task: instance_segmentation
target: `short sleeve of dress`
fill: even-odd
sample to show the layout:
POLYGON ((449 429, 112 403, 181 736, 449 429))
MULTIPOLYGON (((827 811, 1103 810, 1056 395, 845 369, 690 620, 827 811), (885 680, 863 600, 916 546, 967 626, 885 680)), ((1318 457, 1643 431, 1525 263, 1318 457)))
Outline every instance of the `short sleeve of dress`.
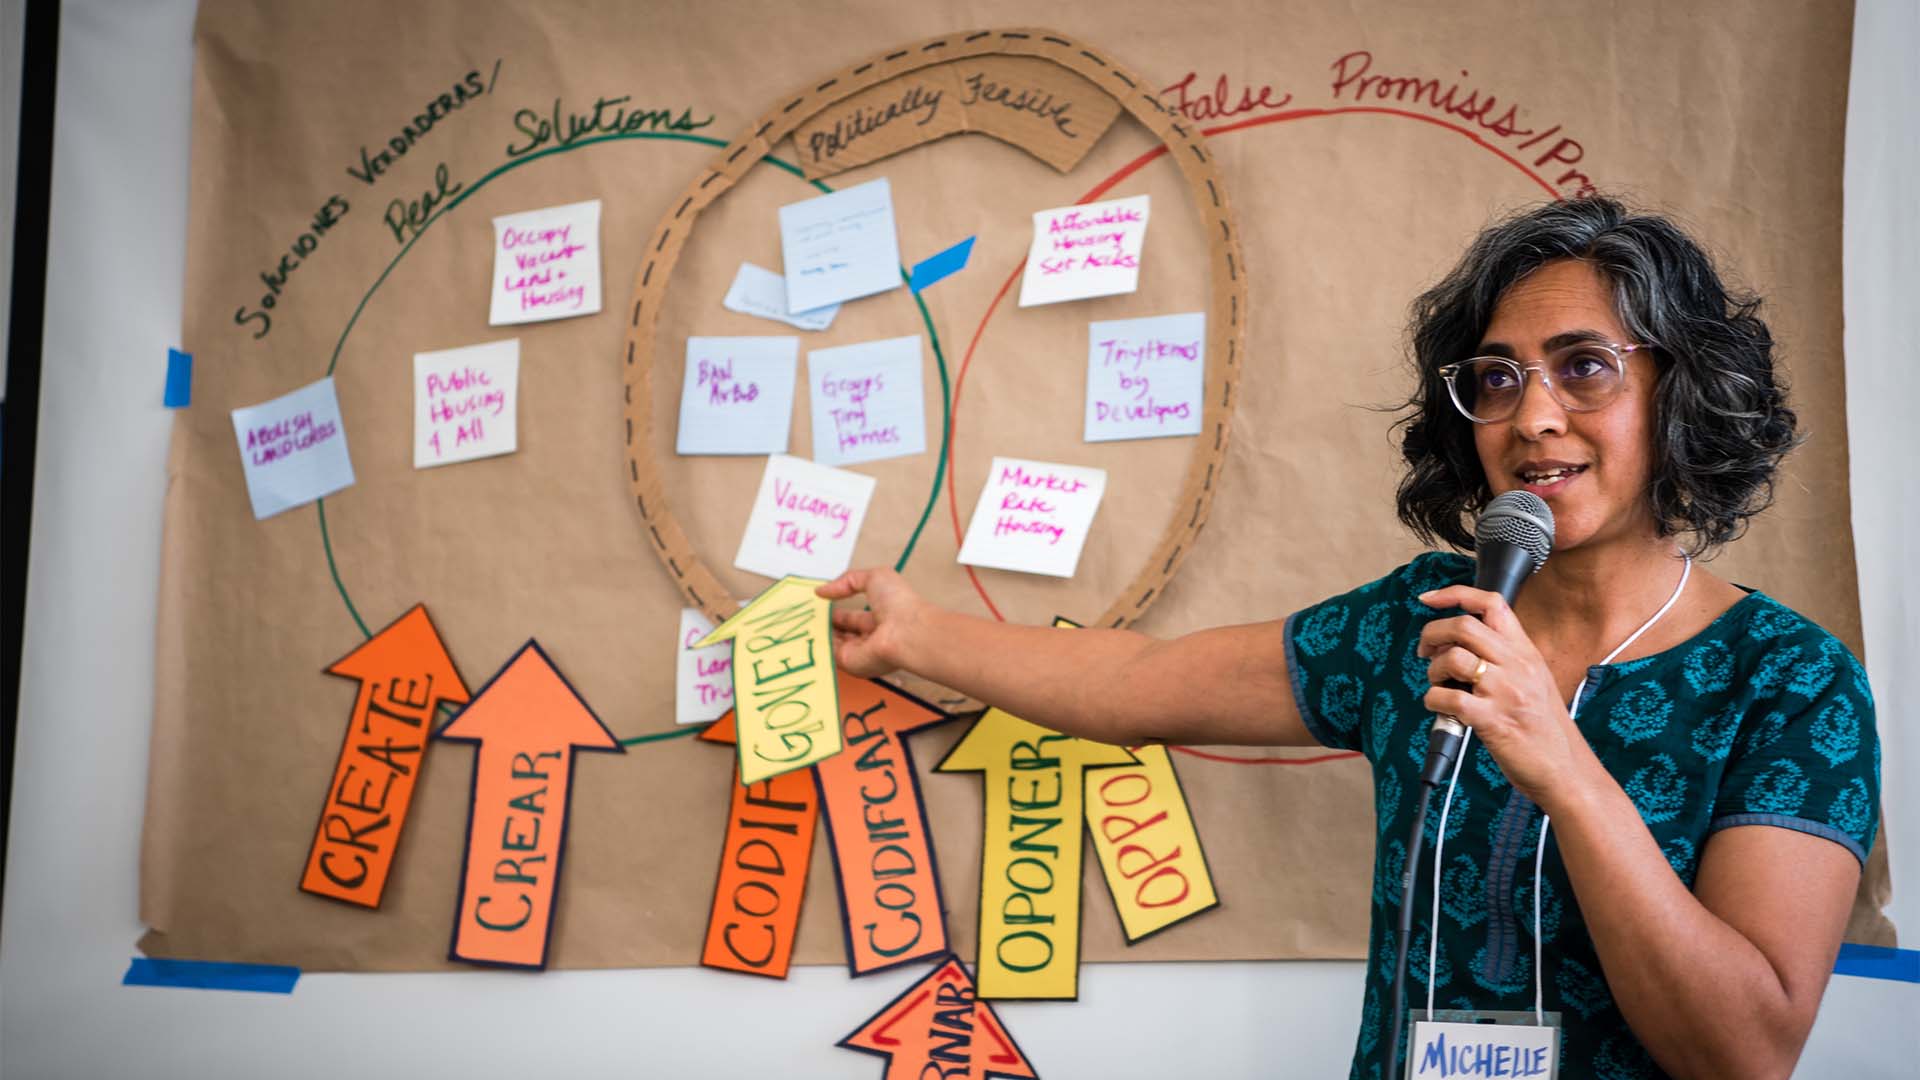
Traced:
POLYGON ((1736 733, 1715 804, 1708 832, 1741 825, 1772 825, 1820 836, 1842 845, 1864 864, 1877 830, 1880 801, 1879 750, 1872 696, 1864 670, 1842 643, 1814 624, 1769 598, 1747 628, 1748 636, 1760 638, 1763 650, 1750 678, 1754 697, 1736 733))
POLYGON ((1364 752, 1362 709, 1371 687, 1385 677, 1399 681, 1403 670, 1417 667, 1418 682, 1425 684, 1426 661, 1410 659, 1410 637, 1436 614, 1416 599, 1421 593, 1471 577, 1471 562, 1461 555, 1429 552, 1375 581, 1298 611, 1287 618, 1284 631, 1287 667, 1298 711, 1310 734, 1325 747, 1364 752))

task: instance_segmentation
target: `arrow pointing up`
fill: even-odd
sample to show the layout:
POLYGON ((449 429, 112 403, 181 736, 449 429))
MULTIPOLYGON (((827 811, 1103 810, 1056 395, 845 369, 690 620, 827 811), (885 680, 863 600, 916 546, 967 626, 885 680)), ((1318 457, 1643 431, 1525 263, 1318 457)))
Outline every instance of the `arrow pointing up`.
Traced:
POLYGON ((918 776, 904 735, 951 720, 940 710, 884 682, 840 674, 838 691, 845 751, 813 767, 827 821, 851 974, 859 976, 948 952, 949 946, 937 867, 918 776))
POLYGON ((327 669, 329 673, 359 680, 360 686, 300 884, 303 891, 371 908, 379 907, 420 771, 433 720, 442 703, 465 704, 469 694, 423 605, 418 605, 327 669))
POLYGON ((580 750, 625 753, 619 743, 554 666, 536 641, 529 640, 437 737, 477 744, 464 863, 449 958, 484 965, 544 968, 564 850, 575 754, 580 750))
POLYGON ((987 1002, 977 999, 974 983, 959 960, 950 954, 930 972, 835 1045, 887 1058, 883 1080, 916 1080, 929 1072, 946 1080, 1039 1080, 1033 1069, 987 1002))
MULTIPOLYGON (((701 956, 701 965, 783 979, 788 972, 808 875, 819 807, 814 781, 806 770, 791 771, 751 784, 741 784, 729 768, 730 804, 718 875, 701 956)), ((736 742, 734 711, 729 711, 696 736, 701 740, 730 746, 736 742)))
POLYGON ((992 999, 1074 999, 1077 993, 1084 826, 1084 771, 1138 762, 1127 750, 1064 735, 991 707, 935 767, 938 772, 982 772, 986 773, 977 971, 981 997, 992 999))
POLYGON ((830 602, 814 594, 820 580, 789 576, 775 583, 692 647, 698 648, 731 639, 741 783, 748 785, 819 762, 842 749, 831 649, 830 602))

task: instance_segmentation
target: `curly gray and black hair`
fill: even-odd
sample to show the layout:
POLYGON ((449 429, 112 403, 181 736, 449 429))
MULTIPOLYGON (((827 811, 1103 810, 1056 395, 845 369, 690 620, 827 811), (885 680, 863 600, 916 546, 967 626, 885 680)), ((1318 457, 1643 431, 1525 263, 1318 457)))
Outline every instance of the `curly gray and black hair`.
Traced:
POLYGON ((1653 474, 1647 495, 1661 535, 1679 535, 1690 554, 1706 555, 1742 534, 1749 519, 1772 503, 1775 469, 1800 438, 1774 363, 1774 344, 1755 295, 1727 289, 1702 248, 1664 217, 1631 211, 1615 199, 1593 197, 1548 204, 1496 223, 1481 233, 1452 272, 1413 303, 1411 335, 1418 385, 1397 424, 1407 468, 1397 491, 1398 516, 1426 543, 1441 541, 1463 551, 1474 547, 1470 519, 1492 496, 1474 446, 1472 423, 1455 411, 1438 368, 1473 355, 1503 293, 1532 271, 1553 260, 1576 259, 1590 263, 1612 286, 1616 314, 1635 341, 1653 343, 1658 367, 1653 474))

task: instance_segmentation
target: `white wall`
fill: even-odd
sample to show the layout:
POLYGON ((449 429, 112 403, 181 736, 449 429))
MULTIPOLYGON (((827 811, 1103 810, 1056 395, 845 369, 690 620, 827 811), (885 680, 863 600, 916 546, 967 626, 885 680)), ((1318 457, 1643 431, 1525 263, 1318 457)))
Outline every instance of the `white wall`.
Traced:
MULTIPOLYGON (((165 351, 179 336, 186 197, 192 2, 67 0, 63 23, 42 408, 17 767, 0 956, 0 1076, 389 1076, 546 1075, 556 1059, 567 1075, 878 1077, 880 1062, 830 1046, 918 975, 910 971, 850 982, 840 969, 798 969, 786 985, 699 970, 382 976, 305 976, 291 997, 119 987, 136 935, 137 848, 144 786, 164 457, 170 420, 159 404, 165 351)), ((1920 858, 1920 809, 1900 785, 1920 775, 1920 741, 1906 723, 1920 699, 1920 588, 1908 577, 1918 491, 1904 435, 1920 402, 1908 315, 1920 290, 1913 105, 1920 97, 1913 55, 1920 31, 1914 0, 1860 0, 1847 181, 1849 405, 1858 546, 1870 667, 1880 699, 1892 831, 1910 859, 1920 858)), ((1361 966, 1353 963, 1092 965, 1077 1005, 1005 1005, 1001 1016, 1046 1076, 1344 1076, 1357 1016, 1361 966)), ((1920 1045, 1920 985, 1836 978, 1799 1075, 1909 1076, 1920 1045)), ((1920 872, 1897 860, 1898 912, 1911 935, 1920 925, 1920 872)))

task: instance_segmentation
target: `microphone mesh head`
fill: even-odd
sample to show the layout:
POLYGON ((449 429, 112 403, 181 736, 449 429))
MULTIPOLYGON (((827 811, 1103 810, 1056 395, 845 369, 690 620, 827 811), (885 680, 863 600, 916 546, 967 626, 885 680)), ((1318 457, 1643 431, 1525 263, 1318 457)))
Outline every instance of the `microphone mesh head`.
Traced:
POLYGON ((1515 490, 1503 493, 1492 500, 1478 519, 1475 531, 1476 543, 1481 546, 1503 542, 1518 546, 1529 554, 1533 571, 1537 572, 1547 559, 1553 544, 1554 522, 1551 510, 1543 499, 1529 491, 1515 490))

